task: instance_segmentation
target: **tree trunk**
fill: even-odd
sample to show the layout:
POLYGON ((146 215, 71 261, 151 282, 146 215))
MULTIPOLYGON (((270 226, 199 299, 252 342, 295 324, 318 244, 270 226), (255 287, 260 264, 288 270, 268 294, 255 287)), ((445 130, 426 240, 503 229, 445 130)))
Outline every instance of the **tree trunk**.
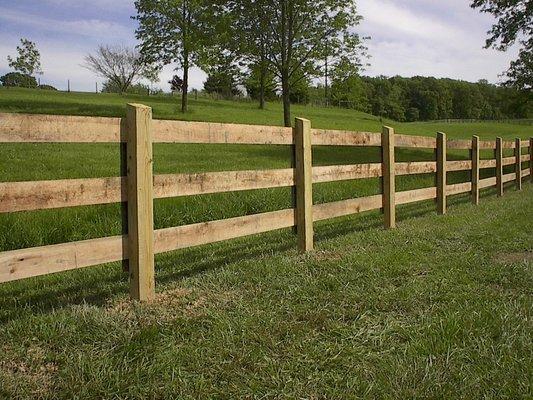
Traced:
POLYGON ((265 109, 265 90, 266 70, 263 65, 262 65, 260 73, 260 84, 259 103, 259 107, 261 110, 265 109))
POLYGON ((186 113, 188 110, 188 72, 189 68, 188 61, 186 61, 183 66, 183 75, 182 96, 182 104, 181 109, 182 113, 186 113))
POLYGON ((282 98, 283 102, 284 122, 285 127, 291 127, 292 125, 291 117, 291 113, 290 106, 291 108, 290 98, 290 94, 289 75, 288 71, 283 71, 282 76, 282 98))

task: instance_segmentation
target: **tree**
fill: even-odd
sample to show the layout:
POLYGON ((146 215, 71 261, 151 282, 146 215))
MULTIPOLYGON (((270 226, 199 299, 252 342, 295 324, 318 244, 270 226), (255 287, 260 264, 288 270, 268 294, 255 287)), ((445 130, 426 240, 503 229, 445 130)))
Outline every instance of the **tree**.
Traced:
POLYGON ((0 82, 3 86, 8 87, 14 87, 35 88, 38 86, 37 80, 33 77, 29 75, 18 72, 11 72, 1 77, 0 78, 0 82))
POLYGON ((506 84, 511 85, 523 90, 531 90, 533 87, 533 0, 474 0, 471 4, 471 8, 479 8, 481 12, 491 14, 498 20, 489 32, 485 47, 488 48, 492 47, 501 51, 505 51, 517 42, 521 45, 518 59, 512 62, 507 73, 507 80, 506 84))
POLYGON ((215 93, 226 98, 230 98, 239 95, 241 91, 237 88, 240 78, 240 72, 231 55, 223 55, 223 54, 218 57, 216 64, 208 68, 208 77, 204 85, 204 90, 208 93, 215 93))
POLYGON ((183 86, 183 81, 178 75, 174 75, 170 81, 167 82, 171 85, 171 91, 174 92, 181 91, 183 86))
POLYGON ((140 54, 134 49, 122 46, 118 46, 100 45, 95 54, 88 54, 85 58, 85 62, 83 66, 109 81, 109 85, 115 88, 119 93, 123 93, 127 92, 131 85, 141 78, 145 78, 151 81, 156 79, 159 71, 157 67, 146 63, 142 60, 140 54))
POLYGON ((291 85, 295 85, 299 82, 293 78, 302 71, 301 78, 319 75, 326 54, 335 54, 337 58, 348 60, 356 64, 360 64, 361 48, 361 39, 354 29, 360 22, 362 17, 358 15, 354 0, 257 0, 261 5, 268 24, 266 35, 267 45, 267 57, 274 69, 281 84, 285 126, 291 126, 290 99, 291 85))
POLYGON ((135 6, 138 14, 134 17, 139 23, 139 27, 136 32, 136 36, 141 42, 140 51, 146 61, 163 65, 174 63, 183 71, 182 98, 182 112, 186 112, 188 108, 188 88, 189 68, 202 65, 202 57, 213 37, 212 19, 213 14, 210 10, 210 2, 206 0, 135 0, 135 6))
POLYGON ((269 71, 265 74, 260 65, 250 65, 247 76, 244 81, 244 85, 246 89, 248 96, 255 100, 259 100, 260 108, 264 108, 266 101, 276 100, 277 96, 276 91, 277 84, 273 73, 269 71))
POLYGON ((20 38, 21 46, 17 46, 18 57, 14 59, 10 56, 7 57, 8 62, 9 66, 17 71, 27 75, 32 76, 35 74, 42 74, 40 58, 40 53, 37 48, 35 43, 28 40, 24 38, 20 38))
POLYGON ((217 9, 219 13, 217 20, 225 22, 218 25, 228 34, 224 36, 225 42, 223 46, 230 49, 236 54, 243 66, 247 67, 249 74, 249 83, 253 85, 253 98, 259 100, 259 108, 264 110, 266 98, 272 95, 272 67, 268 59, 268 50, 267 34, 269 27, 269 17, 267 13, 268 8, 266 2, 259 0, 218 0, 223 6, 217 9))

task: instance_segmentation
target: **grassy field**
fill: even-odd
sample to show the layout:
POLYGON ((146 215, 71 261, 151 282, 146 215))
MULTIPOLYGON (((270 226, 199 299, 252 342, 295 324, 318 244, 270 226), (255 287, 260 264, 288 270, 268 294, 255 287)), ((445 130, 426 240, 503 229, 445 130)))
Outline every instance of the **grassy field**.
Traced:
MULTIPOLYGON (((533 222, 533 187, 527 182, 520 194, 510 184, 505 199, 495 199, 493 190, 484 190, 481 207, 470 206, 465 196, 453 197, 449 216, 436 216, 433 202, 398 207, 399 229, 382 231, 379 212, 317 224, 317 251, 309 256, 296 255, 294 235, 288 230, 157 256, 158 299, 152 305, 129 304, 127 278, 116 264, 0 285, 0 398, 307 398, 531 398, 532 354, 531 339, 533 222)), ((155 118, 280 125, 282 113, 279 104, 270 104, 265 111, 257 110, 255 104, 192 99, 190 114, 178 113, 178 99, 0 89, 0 112, 122 116, 129 101, 152 105, 155 118)), ((121 173, 119 146, 95 144, 1 144, 0 149, 1 181, 117 176, 121 173)), ((0 215, 0 251, 119 234, 123 229, 120 204, 0 215)), ((192 145, 155 145, 155 173, 282 168, 290 166, 290 148, 283 146, 192 145)), ((291 207, 289 189, 276 189, 160 200, 155 201, 155 226, 161 228, 291 207)), ((468 138, 475 133, 487 140, 532 136, 530 127, 505 124, 403 124, 384 120, 401 133, 432 135, 440 129, 453 138, 468 138)), ((382 122, 373 116, 353 111, 294 106, 293 114, 309 118, 316 127, 380 132, 382 122)), ((378 179, 315 185, 314 202, 319 203, 379 193, 378 179)), ((315 165, 347 164, 379 161, 378 150, 316 147, 313 156, 315 165)), ((433 174, 398 178, 398 191, 434 185, 433 174)), ((430 160, 435 156, 427 151, 398 151, 398 160, 430 160)), ((452 183, 469 179, 465 172, 450 174, 452 183)), ((455 160, 469 156, 465 151, 450 154, 455 160)))

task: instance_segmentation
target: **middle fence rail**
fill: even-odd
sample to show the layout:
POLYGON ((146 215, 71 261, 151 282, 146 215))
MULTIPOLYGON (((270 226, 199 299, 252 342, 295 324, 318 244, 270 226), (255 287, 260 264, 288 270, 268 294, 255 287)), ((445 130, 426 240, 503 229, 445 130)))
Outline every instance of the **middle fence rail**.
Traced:
POLYGON ((509 141, 481 141, 476 135, 471 140, 447 140, 445 133, 438 133, 436 138, 395 134, 393 127, 384 127, 382 133, 360 132, 312 129, 310 121, 297 117, 294 128, 195 122, 152 120, 151 108, 141 105, 129 104, 126 119, 116 118, 8 114, 0 114, 0 143, 126 143, 128 176, 119 177, 0 183, 0 213, 126 202, 128 234, 46 246, 0 252, 0 283, 128 259, 131 298, 150 301, 155 292, 154 255, 160 253, 296 226, 299 250, 305 252, 313 249, 313 222, 379 209, 383 209, 385 228, 395 228, 395 206, 436 198, 438 213, 445 214, 447 196, 470 192, 474 204, 479 204, 479 190, 495 186, 499 196, 503 195, 503 184, 514 180, 519 190, 526 175, 533 179, 533 139, 509 141), (153 175, 152 143, 196 143, 211 144, 290 145, 294 147, 293 168, 269 170, 211 172, 153 175), (294 208, 271 212, 155 230, 153 220, 153 199, 281 187, 295 187, 294 208), (380 177, 382 184, 382 194, 372 196, 314 205, 312 199, 313 183, 319 183, 380 177), (329 146, 365 146, 381 148, 382 162, 331 166, 312 166, 312 145, 329 146), (433 187, 400 192, 395 191, 395 176, 436 173, 438 183, 433 187), (395 162, 395 148, 412 148, 433 149, 437 155, 437 161, 395 162), (471 182, 447 185, 447 172, 471 170, 471 182), (471 160, 447 161, 447 149, 470 150, 471 160), (480 180, 480 169, 496 168, 496 176, 480 180), (480 149, 495 151, 495 159, 480 159, 480 149), (503 175, 503 166, 515 165, 515 172, 503 175), (503 149, 514 149, 514 157, 503 157, 503 149), (524 162, 529 162, 527 169, 521 169, 524 162))

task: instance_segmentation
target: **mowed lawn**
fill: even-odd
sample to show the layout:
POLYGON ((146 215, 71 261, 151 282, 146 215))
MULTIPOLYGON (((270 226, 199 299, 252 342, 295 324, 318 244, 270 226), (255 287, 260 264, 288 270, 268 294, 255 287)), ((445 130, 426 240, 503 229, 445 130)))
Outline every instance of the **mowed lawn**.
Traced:
MULTIPOLYGON (((152 305, 129 303, 127 278, 118 263, 0 285, 0 398, 309 398, 530 398, 533 372, 531 339, 533 223, 533 189, 528 177, 522 192, 516 192, 512 183, 506 185, 506 197, 496 198, 492 189, 484 190, 480 207, 470 205, 467 196, 453 196, 448 216, 436 216, 433 201, 398 207, 398 230, 382 230, 382 216, 376 212, 319 223, 316 227, 317 251, 307 256, 298 255, 291 229, 160 255, 156 261, 158 298, 152 305)), ((0 89, 0 112, 122 116, 129 101, 152 105, 155 118, 280 125, 282 113, 279 104, 269 104, 267 111, 256 110, 256 104, 192 99, 190 114, 179 114, 178 98, 105 95, 0 89)), ((0 144, 0 181, 12 181, 113 176, 121 174, 119 146, 96 144, 0 144)), ((0 251, 120 234, 124 229, 120 204, 0 215, 0 251)), ((158 145, 154 147, 156 173, 283 168, 290 166, 290 148, 284 146, 196 145, 158 145)), ((289 188, 159 200, 155 201, 155 226, 161 228, 291 207, 289 188)), ((399 132, 430 136, 441 130, 453 138, 470 138, 474 133, 489 141, 500 135, 507 140, 532 136, 531 127, 506 124, 403 124, 384 120, 399 132)), ((355 111, 294 106, 293 114, 311 119, 314 127, 379 132, 382 124, 377 117, 355 111)), ((379 193, 378 179, 314 185, 314 202, 320 203, 379 193)), ((379 149, 316 147, 313 154, 315 165, 379 162, 379 149)), ((433 174, 397 178, 398 191, 434 185, 433 174)), ((434 159, 433 152, 398 150, 397 157, 400 161, 434 159)), ((469 180, 468 173, 449 173, 451 183, 469 180)), ((450 154, 453 159, 468 158, 467 150, 450 154)), ((483 170, 483 178, 495 172, 483 170)))

